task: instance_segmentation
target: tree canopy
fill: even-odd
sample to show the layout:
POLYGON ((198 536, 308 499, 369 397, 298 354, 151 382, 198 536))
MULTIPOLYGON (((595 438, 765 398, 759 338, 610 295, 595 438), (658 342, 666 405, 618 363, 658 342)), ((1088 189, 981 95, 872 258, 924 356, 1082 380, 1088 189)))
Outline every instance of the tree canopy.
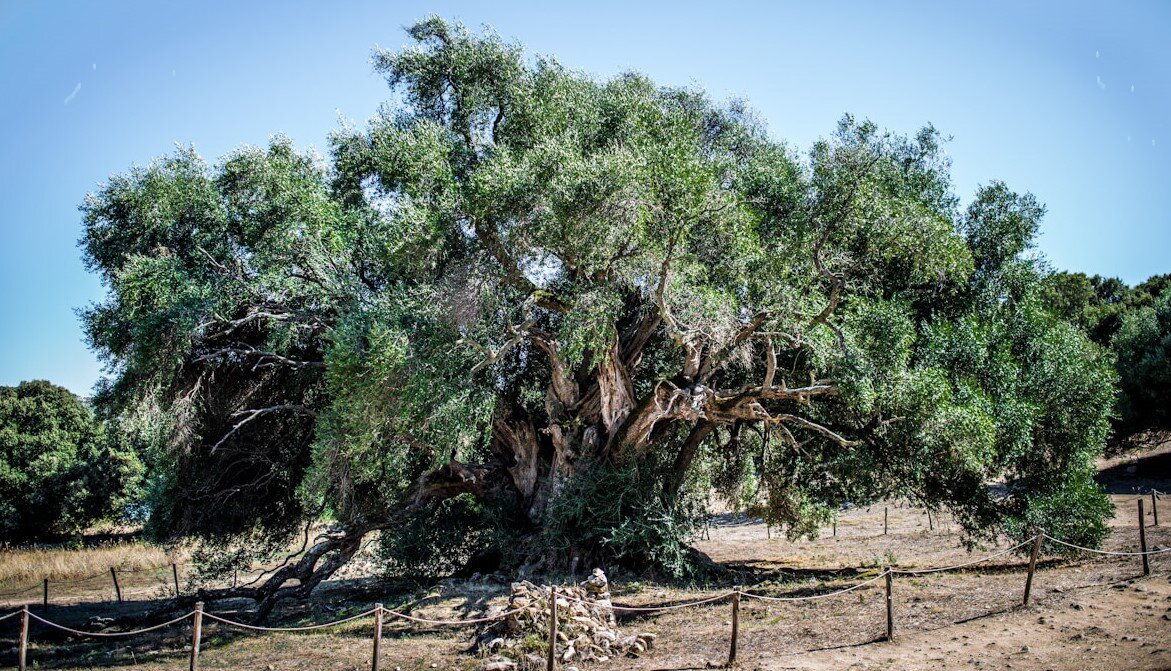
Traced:
POLYGON ((379 529, 388 565, 406 570, 452 570, 465 561, 630 562, 678 575, 694 567, 687 545, 699 501, 713 487, 797 535, 812 534, 842 504, 902 495, 953 511, 973 537, 1045 524, 1054 532, 1091 544, 1104 534, 1105 498, 1091 482, 1092 463, 1106 439, 1114 376, 1107 357, 1079 331, 1043 308, 1044 269, 1030 251, 1044 209, 1033 198, 993 181, 962 208, 934 127, 905 138, 848 116, 805 155, 774 139, 746 105, 713 101, 700 90, 662 87, 633 72, 600 81, 486 34, 431 17, 408 29, 414 45, 374 57, 397 96, 365 129, 339 129, 326 159, 299 151, 279 136, 266 148, 243 147, 212 166, 188 149, 111 179, 85 201, 84 257, 110 291, 84 315, 88 334, 112 372, 100 400, 153 430, 159 472, 150 524, 157 534, 275 546, 324 510, 339 522, 334 532, 251 594, 263 602, 304 594, 354 553, 362 536, 379 529))
POLYGON ((1171 274, 1155 275, 1131 288, 1119 279, 1060 271, 1044 278, 1043 299, 1049 311, 1083 330, 1090 339, 1106 347, 1114 357, 1114 363, 1120 382, 1114 418, 1115 431, 1124 436, 1152 428, 1168 428, 1171 424, 1164 402, 1170 389, 1166 370, 1171 366, 1168 360, 1169 351, 1165 339, 1168 332, 1167 301, 1171 299, 1171 274))
POLYGON ((56 535, 77 533, 98 522, 120 518, 135 494, 143 468, 134 449, 116 428, 97 419, 89 408, 68 390, 45 381, 28 381, 13 387, 0 387, 0 541, 23 541, 49 538, 56 535))
POLYGON ((1165 293, 1150 304, 1126 313, 1122 318, 1118 332, 1113 337, 1112 344, 1117 353, 1122 395, 1121 400, 1120 415, 1123 420, 1136 427, 1171 427, 1171 412, 1166 401, 1171 397, 1171 293, 1165 293))
POLYGON ((1118 278, 1086 275, 1078 272, 1057 272, 1047 276, 1044 280, 1043 296, 1050 311, 1084 330, 1093 341, 1108 347, 1127 314, 1150 305, 1161 296, 1167 293, 1171 282, 1171 275, 1155 275, 1132 288, 1118 278))

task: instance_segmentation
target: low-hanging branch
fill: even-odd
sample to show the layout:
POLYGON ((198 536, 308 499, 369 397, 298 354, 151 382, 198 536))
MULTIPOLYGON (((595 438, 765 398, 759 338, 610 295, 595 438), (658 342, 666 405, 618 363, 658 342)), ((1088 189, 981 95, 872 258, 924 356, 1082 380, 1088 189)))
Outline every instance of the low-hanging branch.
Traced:
POLYGON ((210 453, 215 454, 218 449, 249 423, 268 414, 278 412, 290 412, 313 417, 317 416, 318 412, 300 404, 281 404, 260 408, 238 411, 232 414, 233 419, 243 417, 232 426, 211 448, 210 453))
POLYGON ((263 368, 276 365, 283 365, 301 369, 308 368, 325 370, 325 361, 310 361, 294 359, 274 352, 261 350, 245 345, 231 347, 222 347, 205 353, 195 357, 190 361, 194 363, 215 363, 237 357, 258 359, 252 368, 254 372, 263 368))

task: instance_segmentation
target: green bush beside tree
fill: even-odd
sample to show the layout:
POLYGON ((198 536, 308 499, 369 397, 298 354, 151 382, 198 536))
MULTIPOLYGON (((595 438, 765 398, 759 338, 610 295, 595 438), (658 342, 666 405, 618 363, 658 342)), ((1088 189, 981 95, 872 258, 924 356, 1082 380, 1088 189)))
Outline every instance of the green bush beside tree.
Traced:
POLYGON ((0 387, 0 539, 11 542, 38 540, 80 533, 95 523, 121 519, 135 494, 144 467, 126 436, 113 424, 98 420, 92 410, 68 390, 45 381, 28 381, 13 387, 0 387))

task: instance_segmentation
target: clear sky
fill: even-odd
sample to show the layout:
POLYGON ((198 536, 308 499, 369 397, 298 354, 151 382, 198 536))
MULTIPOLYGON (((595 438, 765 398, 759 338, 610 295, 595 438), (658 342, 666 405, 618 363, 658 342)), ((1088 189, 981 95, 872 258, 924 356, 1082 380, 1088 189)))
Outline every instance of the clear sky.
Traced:
POLYGON ((744 97, 760 112, 774 135, 805 151, 847 112, 907 134, 930 122, 948 136, 958 194, 967 202, 979 184, 1001 178, 1016 190, 1032 192, 1049 207, 1039 248, 1059 268, 1118 276, 1132 285, 1171 266, 1171 2, 747 2, 443 2, 390 1, 333 3, 259 2, 0 2, 0 386, 42 377, 87 395, 101 368, 84 344, 74 310, 102 297, 102 286, 83 268, 76 243, 80 233, 79 203, 108 177, 189 143, 212 162, 240 144, 261 145, 279 131, 302 147, 320 147, 342 117, 361 125, 389 95, 368 61, 375 45, 394 49, 406 43, 403 27, 431 12, 475 26, 486 25, 531 50, 603 78, 633 68, 666 85, 699 85, 718 98, 744 97))

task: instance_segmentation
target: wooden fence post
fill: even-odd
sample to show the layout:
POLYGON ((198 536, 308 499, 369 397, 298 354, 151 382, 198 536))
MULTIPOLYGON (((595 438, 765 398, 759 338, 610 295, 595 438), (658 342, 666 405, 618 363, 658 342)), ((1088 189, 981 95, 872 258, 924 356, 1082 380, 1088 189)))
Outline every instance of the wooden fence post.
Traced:
POLYGON ((1145 529, 1144 508, 1144 502, 1141 497, 1138 501, 1138 517, 1139 527, 1140 549, 1142 553, 1141 558, 1142 556, 1143 575, 1150 575, 1149 558, 1147 554, 1147 546, 1145 529))
POLYGON ((893 573, 890 567, 888 566, 885 573, 886 605, 886 641, 894 641, 893 600, 893 573))
POLYGON ((732 667, 736 660, 738 641, 739 619, 740 595, 739 587, 732 593, 732 629, 729 656, 727 666, 732 667))
POLYGON ((200 650, 203 606, 203 601, 198 601, 195 605, 192 639, 192 643, 189 667, 189 671, 198 671, 199 667, 199 654, 200 650))
POLYGON ((1024 592, 1022 605, 1027 606, 1029 602, 1031 590, 1031 586, 1033 581, 1037 560, 1043 543, 1044 535, 1042 531, 1038 530, 1034 540, 1030 555, 1027 577, 1024 592))
POLYGON ((48 601, 49 585, 49 581, 46 577, 43 581, 43 607, 47 612, 48 601))
POLYGON ((888 531, 888 517, 889 507, 884 505, 884 528, 883 535, 887 535, 888 531))
POLYGON ((833 523, 833 537, 837 537, 837 523, 836 518, 833 523))
POLYGON ((1157 492, 1152 489, 1151 496, 1152 505, 1153 523, 1154 526, 1159 526, 1158 512, 1157 503, 1157 492))
POLYGON ((123 602, 122 595, 116 574, 115 568, 111 565, 110 572, 112 577, 118 603, 120 604, 123 602))
POLYGON ((380 602, 375 605, 375 617, 373 639, 372 671, 379 671, 380 648, 383 625, 383 606, 380 602))
POLYGON ((546 671, 555 671, 556 655, 557 631, 558 627, 556 601, 556 590, 555 586, 550 586, 549 638, 548 645, 546 671))
POLYGON ((172 568, 174 584, 175 594, 176 599, 180 596, 179 585, 177 573, 177 567, 175 563, 172 563, 172 568))
POLYGON ((28 642, 29 626, 29 610, 27 605, 23 605, 21 613, 21 627, 18 658, 18 667, 19 671, 26 671, 26 663, 28 642))

